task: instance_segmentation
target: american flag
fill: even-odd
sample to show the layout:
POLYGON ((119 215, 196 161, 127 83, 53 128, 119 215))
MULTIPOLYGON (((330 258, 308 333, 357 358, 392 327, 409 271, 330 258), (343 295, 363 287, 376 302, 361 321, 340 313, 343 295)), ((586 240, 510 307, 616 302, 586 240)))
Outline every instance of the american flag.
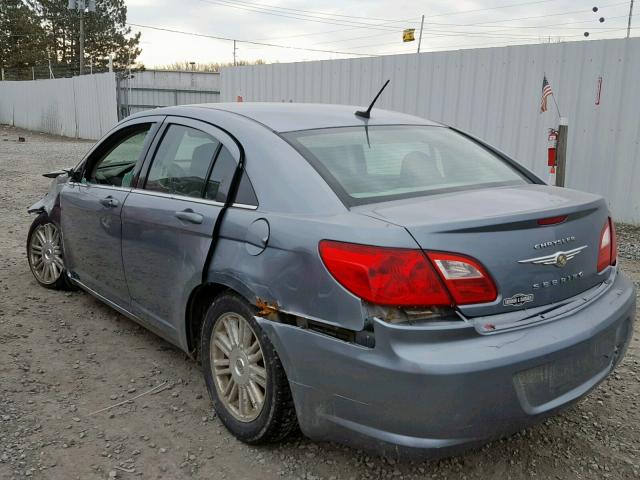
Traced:
POLYGON ((543 113, 547 111, 547 98, 553 94, 551 87, 545 75, 543 79, 542 92, 542 97, 540 109, 540 112, 543 113))

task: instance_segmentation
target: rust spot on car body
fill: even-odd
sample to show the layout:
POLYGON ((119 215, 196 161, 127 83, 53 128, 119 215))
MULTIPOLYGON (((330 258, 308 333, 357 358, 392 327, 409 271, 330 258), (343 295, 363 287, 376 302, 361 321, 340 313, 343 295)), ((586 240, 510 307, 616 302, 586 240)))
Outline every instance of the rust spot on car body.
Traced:
POLYGON ((267 318, 271 316, 279 314, 280 309, 279 305, 275 302, 271 303, 258 297, 256 300, 256 307, 257 305, 259 315, 267 318))

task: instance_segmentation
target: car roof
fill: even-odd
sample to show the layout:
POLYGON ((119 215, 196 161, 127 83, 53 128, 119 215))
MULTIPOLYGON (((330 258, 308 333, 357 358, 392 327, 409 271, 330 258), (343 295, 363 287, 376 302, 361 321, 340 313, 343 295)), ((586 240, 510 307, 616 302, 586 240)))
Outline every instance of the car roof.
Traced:
POLYGON ((191 117, 195 109, 199 110, 198 115, 202 120, 207 120, 207 110, 219 110, 240 115, 255 121, 276 132, 282 132, 323 128, 367 125, 396 125, 400 124, 441 126, 441 124, 415 116, 376 108, 372 109, 370 119, 366 120, 355 115, 356 110, 362 110, 362 107, 346 105, 299 103, 235 102, 237 103, 217 103, 190 105, 163 108, 145 112, 147 114, 184 114, 188 108, 191 117))

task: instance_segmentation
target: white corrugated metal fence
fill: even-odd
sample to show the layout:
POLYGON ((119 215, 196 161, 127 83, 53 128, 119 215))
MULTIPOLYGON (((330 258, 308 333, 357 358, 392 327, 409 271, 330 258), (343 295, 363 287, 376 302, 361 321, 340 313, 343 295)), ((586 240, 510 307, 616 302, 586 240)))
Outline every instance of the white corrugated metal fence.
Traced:
POLYGON ((214 103, 220 101, 220 91, 219 74, 211 72, 165 71, 147 70, 133 73, 132 78, 125 78, 119 82, 118 94, 121 118, 141 111, 166 106, 205 103, 214 103))
POLYGON ((0 123, 42 132, 70 137, 90 139, 98 139, 117 123, 116 87, 115 74, 111 73, 102 74, 60 79, 28 81, 8 81, 0 82, 0 123))
POLYGON ((640 159, 640 93, 640 38, 522 46, 376 57, 369 58, 223 68, 221 76, 222 101, 235 101, 239 94, 246 101, 282 101, 351 104, 366 106, 387 78, 392 82, 379 101, 379 107, 415 114, 461 128, 488 141, 547 179, 547 133, 549 127, 557 127, 558 119, 551 98, 548 113, 539 114, 543 74, 546 74, 557 97, 563 115, 569 119, 569 130, 567 186, 605 195, 617 220, 640 224, 640 168, 636 167, 640 159), (603 79, 600 105, 595 105, 599 77, 603 79))

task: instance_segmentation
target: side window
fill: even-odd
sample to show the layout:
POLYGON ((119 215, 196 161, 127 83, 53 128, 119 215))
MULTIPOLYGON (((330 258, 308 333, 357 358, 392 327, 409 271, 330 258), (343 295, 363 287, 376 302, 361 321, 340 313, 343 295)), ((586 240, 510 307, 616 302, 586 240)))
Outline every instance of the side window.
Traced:
POLYGON ((156 153, 148 175, 145 187, 148 190, 201 198, 209 169, 220 142, 208 134, 192 128, 180 125, 170 125, 165 134, 156 153))
MULTIPOLYGON (((237 163, 229 151, 223 146, 217 158, 207 183, 205 198, 221 202, 226 201, 230 185, 237 163)), ((256 206, 258 205, 257 199, 254 190, 248 177, 245 171, 242 176, 236 197, 235 202, 242 204, 256 206)))
POLYGON ((98 184, 127 187, 131 185, 135 165, 143 151, 145 140, 152 124, 141 124, 116 134, 120 139, 106 151, 87 171, 83 180, 85 183, 98 184))

